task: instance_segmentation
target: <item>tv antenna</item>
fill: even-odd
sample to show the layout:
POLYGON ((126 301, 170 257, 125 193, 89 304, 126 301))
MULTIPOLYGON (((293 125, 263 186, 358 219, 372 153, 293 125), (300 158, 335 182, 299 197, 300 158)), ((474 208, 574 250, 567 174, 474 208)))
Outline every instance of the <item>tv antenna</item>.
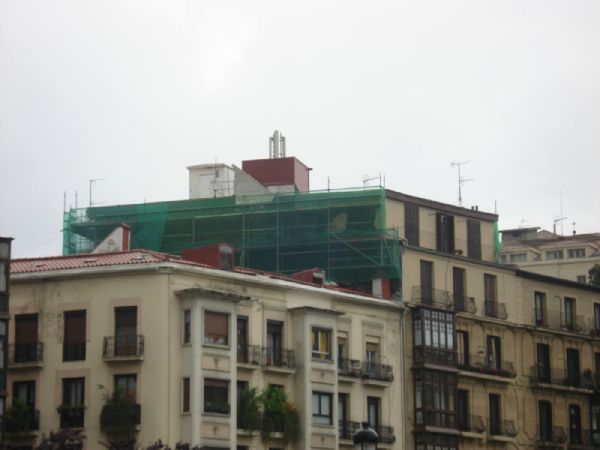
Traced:
POLYGON ((450 163, 452 167, 457 167, 458 169, 458 196, 459 206, 463 207, 462 206, 462 185, 466 182, 473 181, 474 179, 475 178, 465 179, 467 178, 462 178, 461 173, 461 166, 468 164, 471 161, 462 161, 454 162, 456 161, 451 161, 451 163, 450 163))
POLYGON ((380 172, 379 176, 371 177, 370 178, 367 174, 363 175, 363 188, 365 188, 369 185, 368 184, 370 181, 379 180, 379 185, 381 188, 382 184, 382 176, 380 172))

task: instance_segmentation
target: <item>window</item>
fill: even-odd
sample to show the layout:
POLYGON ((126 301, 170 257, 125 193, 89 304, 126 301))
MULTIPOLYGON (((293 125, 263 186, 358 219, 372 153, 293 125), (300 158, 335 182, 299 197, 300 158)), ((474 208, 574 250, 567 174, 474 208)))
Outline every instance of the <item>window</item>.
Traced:
POLYGON ((190 344, 191 342, 191 310, 187 309, 183 311, 183 333, 182 340, 183 344, 190 344))
POLYGON ((569 414, 569 444, 582 444, 581 414, 580 410, 580 406, 575 404, 570 404, 568 408, 569 414))
POLYGON ((576 277, 576 281, 579 283, 585 284, 587 283, 587 279, 586 275, 577 275, 576 277))
POLYGON ((79 311, 69 311, 64 313, 64 331, 63 354, 63 361, 72 361, 85 360, 86 356, 86 310, 81 310, 79 311))
POLYGON ((338 393, 338 421, 340 426, 339 429, 339 437, 342 438, 349 439, 353 437, 351 434, 349 420, 349 406, 350 402, 348 393, 338 393))
POLYGON ((376 432, 380 433, 380 409, 381 399, 376 397, 367 397, 368 421, 370 425, 376 432))
POLYGON ((63 396, 63 401, 60 409, 61 419, 61 428, 80 428, 84 426, 84 408, 85 378, 66 378, 62 380, 63 396))
POLYGON ((312 358, 316 358, 322 360, 332 360, 331 341, 331 330, 328 330, 320 328, 316 328, 312 327, 312 358))
POLYGON ((415 407, 416 421, 417 425, 425 425, 449 428, 455 428, 456 424, 455 410, 456 382, 456 375, 451 373, 432 371, 427 371, 423 372, 415 372, 415 407))
POLYGON ((5 292, 7 289, 7 272, 6 268, 7 266, 6 262, 2 261, 0 261, 0 292, 5 292))
POLYGON ((456 334, 457 346, 457 355, 459 367, 470 367, 470 362, 469 335, 467 331, 461 330, 457 330, 456 334))
POLYGON ((486 368, 489 370, 502 370, 502 359, 501 340, 499 336, 487 336, 486 345, 487 343, 486 352, 487 359, 486 368))
POLYGON ((124 375, 114 375, 114 382, 115 390, 119 391, 124 397, 133 403, 137 403, 137 374, 126 374, 124 375))
POLYGON ((114 351, 116 356, 132 356, 137 354, 137 306, 130 306, 126 307, 115 307, 115 347, 114 351))
POLYGON ((546 315, 546 296, 543 292, 534 292, 535 312, 535 325, 540 326, 547 326, 546 315))
POLYGON ((527 253, 517 253, 519 254, 514 254, 510 255, 510 261, 511 263, 515 263, 526 262, 527 260, 527 253))
POLYGON ((463 431, 471 431, 470 427, 469 412, 469 391, 465 390, 457 389, 457 408, 458 428, 463 431))
POLYGON ((13 406, 16 400, 17 401, 25 405, 32 411, 35 409, 35 404, 36 388, 35 381, 19 381, 17 382, 13 382, 13 406))
POLYGON ((209 379, 208 378, 204 380, 204 412, 220 414, 229 414, 230 409, 229 400, 229 383, 227 380, 209 379))
POLYGON ((456 311, 468 312, 466 295, 465 290, 466 271, 461 268, 453 267, 453 294, 454 306, 456 311))
POLYGON ((229 314, 206 311, 204 313, 204 323, 205 327, 204 336, 204 344, 222 345, 224 346, 228 345, 229 318, 229 314))
POLYGON ((555 250, 551 251, 546 251, 545 256, 546 254, 546 259, 549 260, 563 259, 563 250, 555 250))
POLYGON ((566 348, 567 364, 567 386, 578 387, 580 386, 580 365, 579 350, 574 348, 566 348))
POLYGON ((281 367, 284 365, 283 356, 283 322, 268 320, 267 323, 267 365, 271 365, 277 367, 281 367))
POLYGON ((563 325, 567 330, 572 331, 575 329, 575 317, 576 311, 575 309, 576 301, 574 298, 564 297, 564 323, 563 325))
POLYGON ((600 332, 600 303, 594 303, 594 328, 596 332, 600 332))
POLYGON ((504 255, 500 255, 500 263, 505 264, 507 263, 507 255, 503 254, 504 255))
POLYGON ((497 302, 497 291, 496 276, 489 274, 484 274, 484 305, 485 315, 489 317, 499 317, 499 306, 497 302))
POLYGON ((427 304, 433 304, 433 263, 429 261, 421 260, 420 263, 420 291, 420 299, 422 303, 427 304))
POLYGON ((583 258, 586 256, 585 253, 585 248, 577 248, 575 249, 568 249, 567 254, 568 254, 568 258, 583 258))
MULTIPOLYGON (((379 353, 380 349, 379 342, 366 342, 366 361, 368 366, 373 366, 378 364, 380 359, 379 353)), ((376 339, 378 338, 373 338, 376 339)))
POLYGON ((313 423, 318 424, 331 425, 333 416, 332 405, 332 394, 328 393, 319 392, 313 391, 312 396, 312 409, 313 423))
POLYGON ((538 382, 543 383, 551 383, 550 348, 547 344, 538 343, 536 346, 536 373, 538 382))
POLYGON ((467 220, 467 254, 469 258, 481 260, 481 237, 480 222, 475 220, 467 220))
POLYGON ((189 413, 190 411, 190 377, 186 377, 182 379, 182 413, 189 413))
POLYGON ((436 247, 438 251, 446 253, 454 253, 454 217, 450 215, 438 212, 436 215, 436 247))
POLYGON ((15 315, 15 334, 14 361, 17 363, 39 361, 41 356, 38 347, 38 314, 27 314, 25 315, 15 315))
POLYGON ((492 435, 502 435, 501 418, 500 399, 500 395, 496 394, 489 394, 489 426, 490 428, 489 433, 492 435))
POLYGON ((248 350, 248 317, 239 315, 237 317, 237 361, 241 363, 247 363, 249 359, 248 350))
POLYGON ((414 205, 409 204, 405 204, 404 207, 405 215, 404 219, 405 231, 405 237, 409 245, 416 246, 420 246, 419 235, 419 207, 414 205))
POLYGON ((539 426, 539 431, 540 441, 549 442, 553 440, 553 431, 552 408, 552 404, 547 401, 539 401, 538 404, 539 426))

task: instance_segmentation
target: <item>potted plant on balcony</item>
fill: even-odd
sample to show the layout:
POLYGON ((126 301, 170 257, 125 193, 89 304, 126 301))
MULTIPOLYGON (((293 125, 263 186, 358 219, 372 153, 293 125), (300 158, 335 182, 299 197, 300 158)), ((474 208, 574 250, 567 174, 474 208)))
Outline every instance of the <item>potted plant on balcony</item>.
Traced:
POLYGON ((135 402, 117 388, 110 396, 102 385, 98 387, 104 391, 103 397, 104 403, 100 416, 100 429, 108 438, 108 443, 101 443, 106 447, 112 450, 129 450, 135 448, 137 425, 139 422, 135 402))
POLYGON ((258 398, 263 409, 263 413, 261 431, 261 437, 264 442, 268 440, 272 433, 279 432, 283 434, 283 439, 285 446, 289 443, 297 441, 299 434, 299 416, 297 408, 289 401, 283 389, 271 385, 264 390, 258 398))
POLYGON ((256 388, 249 389, 244 389, 239 391, 239 401, 237 411, 237 422, 238 428, 252 432, 261 429, 262 419, 262 415, 260 409, 260 403, 256 388))
POLYGON ((34 418, 32 409, 22 401, 14 400, 11 407, 6 410, 3 419, 3 424, 5 432, 10 436, 26 434, 28 432, 34 429, 33 422, 34 418))

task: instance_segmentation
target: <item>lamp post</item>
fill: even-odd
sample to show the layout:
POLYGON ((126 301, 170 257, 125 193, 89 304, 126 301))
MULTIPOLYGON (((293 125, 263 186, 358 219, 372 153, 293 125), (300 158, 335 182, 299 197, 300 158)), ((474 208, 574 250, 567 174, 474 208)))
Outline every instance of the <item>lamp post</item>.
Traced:
POLYGON ((373 429, 369 427, 369 422, 361 422, 362 428, 358 430, 355 434, 353 439, 354 445, 355 450, 377 450, 377 446, 379 439, 377 432, 373 429))

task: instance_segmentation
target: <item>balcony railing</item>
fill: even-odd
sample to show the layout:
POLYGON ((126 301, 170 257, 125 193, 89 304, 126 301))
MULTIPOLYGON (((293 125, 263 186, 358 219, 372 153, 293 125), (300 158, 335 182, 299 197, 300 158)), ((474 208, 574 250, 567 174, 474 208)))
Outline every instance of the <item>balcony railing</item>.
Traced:
POLYGON ((569 432, 568 441, 570 447, 585 446, 592 446, 596 447, 600 446, 600 430, 576 429, 570 429, 569 432))
POLYGON ((263 347, 263 365, 270 367, 286 369, 295 369, 295 355, 293 350, 281 349, 274 348, 270 347, 263 347))
POLYGON ((85 407, 81 405, 63 405, 59 407, 60 415, 60 428, 83 428, 84 424, 84 417, 85 407))
POLYGON ((581 334, 587 334, 590 332, 590 328, 587 324, 583 315, 573 315, 569 321, 563 312, 551 310, 537 310, 534 307, 533 312, 533 324, 538 327, 548 328, 553 330, 566 331, 581 334))
POLYGON ((86 342, 78 343, 68 343, 64 342, 63 345, 63 361, 72 361, 85 360, 86 356, 86 342))
POLYGON ((537 447, 543 447, 549 445, 564 444, 567 440, 567 436, 563 427, 553 427, 542 432, 537 434, 535 439, 537 447))
POLYGON ((512 420, 494 420, 488 419, 488 433, 491 435, 500 436, 515 437, 517 434, 517 428, 512 420))
POLYGON ((374 428, 377 433, 379 438, 379 443, 389 444, 393 444, 396 440, 393 427, 380 425, 374 428))
POLYGON ((469 297, 462 295, 453 295, 452 298, 453 298, 454 310, 457 312, 464 312, 468 313, 475 314, 477 310, 476 309, 475 301, 474 297, 469 297))
POLYGON ((341 376, 360 378, 362 377, 362 371, 361 362, 358 360, 354 360, 346 358, 338 358, 338 375, 341 376))
POLYGON ((238 346, 237 357, 237 361, 238 363, 254 365, 259 366, 262 364, 262 351, 260 346, 252 345, 248 345, 246 346, 238 346))
POLYGON ((425 347, 415 347, 414 352, 414 359, 415 365, 427 364, 456 367, 457 363, 457 355, 455 351, 425 347))
POLYGON ((4 418, 4 428, 7 433, 12 434, 17 434, 26 433, 39 430, 39 410, 27 409, 19 412, 19 417, 14 417, 7 409, 7 413, 4 418))
POLYGON ((420 286, 413 286, 412 297, 412 302, 417 303, 454 310, 458 312, 476 313, 475 301, 473 297, 468 297, 464 295, 454 295, 449 292, 437 289, 427 288, 420 286))
POLYGON ((456 413, 447 411, 416 411, 416 422, 417 426, 428 426, 432 427, 441 428, 457 429, 457 418, 456 413))
POLYGON ((367 379, 383 381, 393 381, 394 377, 393 374, 393 370, 391 366, 377 363, 373 362, 365 361, 362 366, 362 378, 367 379))
POLYGON ((484 301, 484 311, 486 316, 489 317, 505 320, 507 317, 506 304, 495 301, 484 301))
POLYGON ((536 385, 539 384, 546 384, 558 386, 580 388, 592 390, 597 387, 598 376, 596 376, 590 371, 571 373, 569 371, 560 369, 549 369, 540 365, 533 365, 531 371, 531 383, 536 385))
POLYGON ((9 346, 9 364, 30 364, 35 363, 40 364, 43 360, 43 343, 23 344, 17 344, 19 343, 9 346))
POLYGON ((133 358, 141 358, 144 354, 144 335, 124 335, 122 336, 108 336, 104 337, 103 346, 103 357, 106 359, 133 358))
POLYGON ((458 419, 458 426, 459 430, 466 432, 481 433, 485 432, 486 428, 484 419, 480 416, 474 416, 470 415, 461 417, 459 414, 458 419))
POLYGON ((485 355, 474 355, 458 354, 458 367, 462 370, 473 372, 476 372, 503 377, 512 378, 516 377, 516 373, 514 369, 514 364, 510 361, 498 361, 485 355))
POLYGON ((338 429, 339 439, 346 439, 348 440, 353 439, 355 433, 361 428, 361 424, 359 422, 347 421, 339 421, 339 427, 338 429))

